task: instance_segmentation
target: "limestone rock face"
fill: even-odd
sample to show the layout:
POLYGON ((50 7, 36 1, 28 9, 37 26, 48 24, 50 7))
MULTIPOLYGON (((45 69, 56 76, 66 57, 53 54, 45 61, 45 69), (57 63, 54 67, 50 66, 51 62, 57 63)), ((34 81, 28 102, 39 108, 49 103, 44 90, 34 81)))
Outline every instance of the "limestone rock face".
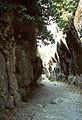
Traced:
POLYGON ((34 77, 33 82, 34 80, 35 85, 37 85, 37 81, 41 75, 42 73, 43 67, 41 58, 37 56, 33 62, 33 73, 34 77))
POLYGON ((74 25, 77 31, 79 38, 80 36, 80 40, 79 43, 80 41, 80 45, 79 48, 80 48, 79 55, 80 53, 79 58, 79 64, 80 68, 79 66, 80 73, 82 73, 82 0, 80 0, 76 11, 75 14, 74 21, 74 25))
POLYGON ((78 33, 73 23, 72 23, 69 30, 66 34, 66 40, 68 48, 67 50, 67 48, 61 41, 60 45, 58 42, 57 46, 57 50, 59 57, 61 69, 66 77, 65 78, 68 82, 72 84, 76 84, 77 86, 77 83, 80 87, 79 81, 80 77, 80 75, 82 72, 82 61, 81 63, 82 59, 82 51, 80 39, 77 33, 78 33))
POLYGON ((59 57, 60 62, 60 66, 62 71, 66 76, 67 78, 68 76, 70 71, 71 65, 71 56, 69 51, 66 47, 64 43, 61 41, 60 45, 58 42, 57 46, 57 50, 59 57))
POLYGON ((82 71, 82 0, 80 0, 77 8, 75 12, 75 14, 73 24, 71 27, 70 32, 68 32, 66 40, 67 40, 67 42, 70 52, 71 52, 72 60, 73 61, 72 64, 74 67, 73 67, 76 74, 72 74, 72 72, 68 77, 68 81, 69 81, 73 84, 75 84, 81 87, 82 85, 82 81, 81 77, 82 71))
POLYGON ((25 99, 31 91, 31 86, 32 82, 37 81, 38 77, 41 75, 42 68, 40 67, 42 66, 42 62, 40 58, 39 57, 38 61, 36 59, 36 67, 34 67, 34 61, 36 58, 36 50, 37 48, 35 36, 36 32, 34 31, 36 31, 34 23, 30 22, 24 22, 20 16, 18 15, 19 11, 16 11, 16 14, 12 9, 12 11, 4 13, 1 14, 0 19, 0 58, 0 107, 4 108, 6 107, 11 109, 16 106, 18 106, 17 107, 21 105, 21 101, 25 99), (39 72, 39 76, 38 75, 37 71, 39 72), (41 62, 38 62, 39 60, 41 62))
POLYGON ((64 79, 62 74, 61 67, 59 63, 56 63, 54 67, 54 74, 53 74, 56 80, 62 80, 62 77, 64 79))
MULTIPOLYGON (((74 20, 74 24, 80 38, 82 39, 82 0, 79 0, 79 3, 77 9, 75 13, 74 20)), ((81 40, 81 42, 82 42, 82 41, 81 40)))
POLYGON ((6 63, 3 55, 0 51, 0 108, 3 109, 4 109, 7 102, 8 92, 8 77, 6 71, 6 63))
POLYGON ((79 36, 78 38, 77 32, 73 24, 72 24, 69 31, 67 33, 66 41, 70 51, 71 59, 71 70, 72 68, 71 73, 75 75, 80 73, 79 68, 79 61, 78 57, 79 59, 80 46, 78 40, 79 42, 79 36))

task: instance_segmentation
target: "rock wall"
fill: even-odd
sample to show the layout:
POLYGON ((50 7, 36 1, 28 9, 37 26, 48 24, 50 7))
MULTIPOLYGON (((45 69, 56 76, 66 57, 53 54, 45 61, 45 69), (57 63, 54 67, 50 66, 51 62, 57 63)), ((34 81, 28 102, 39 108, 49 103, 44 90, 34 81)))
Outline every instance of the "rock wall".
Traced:
POLYGON ((62 79, 66 79, 64 80, 67 81, 70 83, 77 85, 81 85, 80 76, 81 72, 80 67, 80 58, 79 60, 80 56, 80 47, 79 38, 76 30, 73 24, 69 27, 71 28, 69 30, 66 34, 66 41, 68 48, 66 46, 62 41, 62 39, 60 43, 57 43, 57 50, 59 57, 60 64, 62 75, 62 79))
POLYGON ((70 56, 71 60, 72 64, 71 62, 71 67, 72 71, 71 69, 71 74, 76 75, 76 74, 80 74, 79 67, 79 58, 78 60, 79 57, 80 45, 78 41, 79 41, 79 36, 78 38, 77 32, 73 24, 72 24, 68 32, 67 33, 66 40, 70 53, 71 58, 70 56))
POLYGON ((67 80, 67 78, 70 73, 71 71, 72 73, 71 67, 72 63, 71 62, 71 56, 70 52, 62 41, 59 43, 61 44, 57 43, 57 51, 59 56, 60 66, 63 73, 65 74, 66 78, 67 80))
POLYGON ((80 50, 79 54, 80 54, 79 58, 80 58, 79 64, 80 68, 79 66, 80 72, 82 75, 82 61, 81 63, 82 59, 82 1, 80 0, 76 11, 75 14, 74 21, 74 25, 77 31, 78 35, 80 39, 79 44, 80 42, 80 50))
MULTIPOLYGON (((74 16, 74 25, 76 29, 80 38, 82 38, 82 1, 81 0, 79 0, 78 6, 75 12, 75 16, 74 16)), ((80 39, 81 40, 81 39, 80 39)), ((81 42, 82 42, 82 41, 81 42)))
POLYGON ((7 102, 8 92, 8 77, 6 73, 6 62, 4 58, 4 56, 1 52, 0 54, 0 106, 3 110, 5 107, 7 102))
POLYGON ((82 37, 82 14, 81 16, 82 12, 82 1, 80 0, 76 11, 75 14, 73 23, 71 25, 69 30, 66 34, 66 39, 67 45, 69 49, 69 51, 66 47, 61 41, 60 45, 58 42, 57 46, 57 50, 59 57, 61 69, 62 69, 64 74, 67 78, 66 78, 68 82, 74 84, 81 87, 79 88, 82 88, 82 39, 81 41, 82 37))
POLYGON ((68 48, 66 47, 62 41, 62 39, 60 43, 57 43, 57 50, 59 58, 60 64, 61 69, 63 73, 65 76, 66 82, 67 80, 70 84, 71 83, 76 85, 81 87, 79 88, 82 88, 82 1, 80 0, 76 11, 75 10, 75 15, 72 23, 69 29, 66 33, 66 41, 68 48))
POLYGON ((78 40, 80 40, 79 43, 80 44, 79 49, 80 49, 79 52, 79 67, 80 77, 80 81, 79 79, 81 86, 80 84, 82 90, 82 0, 79 0, 78 6, 76 11, 75 14, 74 21, 74 25, 78 34, 78 35, 80 39, 78 40))
MULTIPOLYGON (((32 91, 32 83, 36 83, 37 79, 40 77, 42 69, 42 67, 40 67, 38 68, 40 72, 38 78, 36 78, 36 75, 35 75, 37 71, 34 72, 34 61, 36 61, 36 53, 37 47, 36 40, 35 36, 36 32, 35 24, 29 21, 30 22, 25 22, 19 15, 17 10, 15 11, 11 10, 13 11, 10 11, 0 14, 0 108, 4 109, 5 108, 9 108, 11 109, 15 107, 15 106, 19 107, 21 105, 21 101, 24 100, 28 100, 29 93, 32 91)), ((42 62, 40 61, 38 65, 37 63, 35 70, 38 66, 42 66, 42 62)))

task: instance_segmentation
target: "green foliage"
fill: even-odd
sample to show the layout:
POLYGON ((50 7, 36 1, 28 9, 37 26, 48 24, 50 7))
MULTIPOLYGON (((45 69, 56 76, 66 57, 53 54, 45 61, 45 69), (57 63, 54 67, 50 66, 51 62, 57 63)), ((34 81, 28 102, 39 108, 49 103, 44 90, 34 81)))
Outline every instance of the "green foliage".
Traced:
POLYGON ((32 16, 26 13, 28 12, 25 6, 19 5, 18 7, 17 5, 15 9, 18 9, 19 13, 19 16, 22 18, 23 22, 30 22, 28 21, 32 22, 35 22, 35 20, 34 16, 32 16))
POLYGON ((20 5, 20 8, 19 13, 22 17, 24 21, 30 21, 35 23, 36 27, 38 30, 37 38, 43 41, 43 43, 45 39, 48 41, 54 42, 55 40, 54 41, 53 36, 49 30, 48 32, 46 25, 50 24, 49 23, 49 17, 52 16, 50 17, 54 18, 53 10, 51 6, 52 6, 52 0, 36 0, 38 1, 33 1, 35 2, 31 3, 32 7, 30 8, 31 12, 30 10, 29 12, 29 7, 20 5))
MULTIPOLYGON (((54 19, 58 25, 62 30, 62 27, 65 31, 70 28, 69 27, 72 21, 73 15, 76 9, 77 5, 79 1, 77 0, 1 0, 0 3, 0 13, 6 12, 7 10, 11 10, 10 7, 10 5, 12 9, 13 8, 18 9, 15 7, 19 6, 19 13, 21 17, 22 17, 24 22, 28 22, 30 21, 35 23, 38 30, 39 36, 41 32, 41 36, 42 36, 42 32, 44 37, 44 33, 45 35, 46 36, 48 32, 49 34, 49 32, 45 30, 44 30, 46 25, 48 25, 50 21, 50 15, 53 21, 54 19), (44 32, 45 31, 45 34, 44 32)), ((50 37, 52 36, 51 34, 50 37)))
POLYGON ((50 33, 52 32, 47 30, 47 26, 44 26, 43 30, 39 33, 41 34, 37 36, 37 39, 42 40, 44 44, 48 44, 43 40, 51 41, 51 43, 55 43, 55 41, 53 37, 53 34, 50 33))
POLYGON ((71 24, 73 16, 74 13, 77 7, 78 1, 79 0, 53 0, 53 10, 55 15, 55 19, 58 25, 61 29, 64 28, 64 30, 67 30, 71 24))
POLYGON ((54 12, 52 8, 53 8, 52 4, 52 0, 39 0, 40 5, 41 7, 42 13, 42 17, 47 24, 49 21, 49 20, 50 15, 53 19, 54 17, 54 12))
POLYGON ((0 3, 0 13, 2 13, 7 12, 8 8, 6 4, 5 3, 3 4, 4 3, 0 3))
POLYGON ((50 19, 49 19, 51 15, 52 19, 54 18, 54 12, 52 8, 53 8, 52 5, 52 0, 1 0, 0 3, 0 13, 2 14, 9 11, 13 10, 18 11, 19 16, 21 17, 23 22, 30 22, 34 23, 38 31, 37 37, 38 36, 40 36, 43 42, 43 39, 46 39, 51 41, 52 39, 54 42, 53 37, 50 32, 51 31, 47 31, 46 26, 47 25, 49 24, 50 19))
POLYGON ((0 0, 0 14, 2 14, 12 10, 14 6, 13 4, 8 4, 6 0, 0 0))

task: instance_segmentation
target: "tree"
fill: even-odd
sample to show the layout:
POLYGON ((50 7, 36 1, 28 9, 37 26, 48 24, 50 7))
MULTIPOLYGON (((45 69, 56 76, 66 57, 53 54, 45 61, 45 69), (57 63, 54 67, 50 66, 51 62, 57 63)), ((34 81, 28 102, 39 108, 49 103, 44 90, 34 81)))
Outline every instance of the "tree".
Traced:
POLYGON ((54 16, 52 6, 52 0, 1 0, 0 5, 0 13, 7 12, 7 11, 12 9, 16 11, 18 10, 20 15, 23 19, 24 22, 33 22, 31 23, 35 24, 37 31, 37 36, 40 36, 43 42, 43 39, 46 39, 51 41, 52 38, 52 42, 53 40, 54 42, 53 37, 50 32, 50 31, 47 30, 47 24, 48 26, 50 19, 50 15, 53 19, 54 16), (44 36, 46 37, 43 37, 44 36))
POLYGON ((77 7, 78 1, 79 0, 53 0, 53 9, 55 16, 55 20, 58 25, 60 28, 61 30, 63 28, 65 31, 68 30, 69 26, 71 25, 72 19, 74 15, 74 13, 77 7))
POLYGON ((51 41, 51 38, 53 42, 53 37, 50 32, 46 29, 46 27, 50 22, 52 20, 56 21, 56 22, 58 25, 60 29, 64 29, 65 31, 68 30, 69 27, 71 23, 73 16, 74 13, 77 7, 78 1, 79 0, 1 0, 0 3, 1 3, 0 6, 0 13, 5 12, 8 10, 10 10, 10 8, 16 10, 18 9, 19 11, 20 16, 23 18, 24 22, 33 22, 35 24, 37 31, 37 36, 40 36, 43 42, 43 38, 47 38, 46 39, 51 41), (46 36, 44 37, 41 36, 46 36))

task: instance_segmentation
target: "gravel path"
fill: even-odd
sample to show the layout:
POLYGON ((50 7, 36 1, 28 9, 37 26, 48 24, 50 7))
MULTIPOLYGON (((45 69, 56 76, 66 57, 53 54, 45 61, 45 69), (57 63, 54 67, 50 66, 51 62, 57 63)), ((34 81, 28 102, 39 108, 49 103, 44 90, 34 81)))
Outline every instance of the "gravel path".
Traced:
POLYGON ((16 113, 13 118, 13 120, 82 120, 82 94, 80 94, 78 90, 77 90, 71 86, 67 85, 66 83, 58 82, 51 82, 46 79, 48 78, 46 78, 44 79, 42 84, 35 93, 35 94, 32 99, 33 100, 31 100, 26 104, 24 104, 22 108, 18 109, 17 109, 16 113))

